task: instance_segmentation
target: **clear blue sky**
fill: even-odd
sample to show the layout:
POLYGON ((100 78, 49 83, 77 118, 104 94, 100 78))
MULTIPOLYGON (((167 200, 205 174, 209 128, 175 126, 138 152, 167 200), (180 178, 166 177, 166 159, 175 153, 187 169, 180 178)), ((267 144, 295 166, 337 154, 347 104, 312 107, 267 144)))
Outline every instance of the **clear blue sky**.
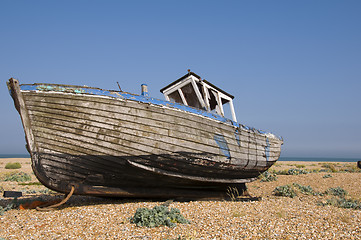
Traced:
POLYGON ((343 0, 245 1, 155 1, 8 1, 2 0, 0 6, 0 78, 3 83, 0 87, 0 154, 26 153, 24 135, 21 123, 7 90, 5 82, 11 77, 19 79, 21 83, 45 82, 84 85, 113 89, 117 89, 116 81, 125 91, 139 93, 141 84, 147 82, 151 96, 162 98, 159 89, 185 74, 188 68, 236 97, 234 103, 239 122, 280 135, 285 139, 282 156, 319 157, 346 157, 361 158, 361 1, 343 0))

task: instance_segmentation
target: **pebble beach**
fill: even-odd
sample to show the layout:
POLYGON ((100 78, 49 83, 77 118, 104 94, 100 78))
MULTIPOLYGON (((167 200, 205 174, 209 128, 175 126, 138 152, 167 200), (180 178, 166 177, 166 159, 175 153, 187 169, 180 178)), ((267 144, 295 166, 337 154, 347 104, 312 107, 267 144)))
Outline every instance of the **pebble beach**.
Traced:
MULTIPOLYGON (((302 169, 308 174, 290 175, 276 174, 277 180, 266 182, 259 179, 247 185, 249 193, 254 197, 261 197, 258 201, 237 198, 232 201, 200 201, 174 202, 170 204, 169 208, 178 208, 183 216, 190 221, 190 224, 178 224, 172 228, 165 226, 150 228, 137 226, 129 220, 138 208, 152 208, 165 202, 147 199, 115 199, 80 196, 72 196, 68 202, 57 210, 51 211, 38 211, 34 209, 13 209, 3 212, 0 216, 0 239, 361 239, 361 210, 356 208, 345 208, 326 203, 335 196, 328 194, 308 194, 298 191, 296 196, 292 197, 276 196, 273 191, 279 186, 297 184, 310 187, 314 192, 325 193, 330 188, 340 187, 348 193, 344 198, 356 201, 361 201, 361 170, 356 168, 356 163, 284 162, 277 162, 269 171, 277 173, 291 169, 302 169)), ((61 199, 63 195, 47 190, 43 185, 35 184, 37 180, 31 169, 30 159, 0 159, 0 191, 23 191, 23 196, 19 200, 34 200, 40 197, 48 200, 61 199), (14 172, 24 172, 31 175, 31 180, 22 184, 15 181, 4 181, 5 177, 14 172), (21 169, 5 169, 5 164, 17 162, 21 163, 21 169)), ((1 192, 0 206, 5 207, 11 202, 12 198, 4 198, 1 192)))

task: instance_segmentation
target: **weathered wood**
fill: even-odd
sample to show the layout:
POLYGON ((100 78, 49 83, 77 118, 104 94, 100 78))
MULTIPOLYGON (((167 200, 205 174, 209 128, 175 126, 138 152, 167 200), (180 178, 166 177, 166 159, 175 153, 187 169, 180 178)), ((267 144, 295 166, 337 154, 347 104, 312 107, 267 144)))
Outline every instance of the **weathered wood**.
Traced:
MULTIPOLYGON (((115 125, 108 127, 108 129, 112 129, 116 128, 120 130, 122 130, 119 128, 129 129, 133 129, 128 125, 134 122, 122 121, 122 119, 115 119, 116 122, 121 124, 122 126, 123 127, 115 126, 115 125), (127 125, 129 126, 123 126, 123 124, 125 125, 129 124, 127 125)), ((92 115, 90 111, 88 115, 87 113, 88 118, 92 118, 90 119, 85 121, 91 121, 93 125, 94 124, 98 124, 96 120, 95 119, 99 120, 98 121, 102 120, 106 120, 101 118, 102 117, 96 116, 92 117, 92 115)), ((171 130, 167 130, 169 131, 169 135, 173 134, 173 133, 180 137, 183 136, 193 136, 190 134, 185 134, 186 132, 179 133, 175 131, 171 130)), ((58 116, 65 113, 61 112, 50 110, 49 109, 50 113, 49 114, 50 116, 58 114, 58 116)), ((141 127, 145 125, 146 124, 134 123, 135 125, 133 128, 141 127)), ((71 118, 80 119, 84 119, 81 117, 85 117, 82 115, 78 116, 74 115, 76 116, 70 116, 71 118)), ((235 152, 240 151, 239 149, 231 149, 234 145, 230 143, 229 146, 231 150, 235 152)), ((203 144, 208 144, 204 141, 208 139, 203 137, 203 144)), ((189 141, 187 142, 192 142, 191 139, 187 138, 183 139, 189 141)), ((147 131, 143 131, 143 134, 146 134, 148 129, 145 130, 147 131)), ((214 140, 212 138, 211 140, 212 144, 214 144, 214 140)), ((255 148, 255 145, 253 145, 249 148, 255 148)), ((262 146, 264 147, 266 146, 265 142, 262 146)), ((98 123, 100 124, 104 126, 104 123, 98 123)), ((243 147, 248 147, 248 144, 243 147)), ((271 147, 270 152, 272 152, 272 148, 271 147)), ((34 109, 31 106, 30 109, 34 109)), ((110 120, 106 121, 110 123, 110 120)), ((153 130, 156 131, 155 127, 153 130)), ((42 109, 46 108, 44 106, 42 109)), ((277 149, 278 149, 279 152, 279 146, 277 149)), ((208 132, 208 136, 210 135, 208 132)), ((238 148, 238 144, 236 147, 238 148)), ((202 135, 205 136, 205 134, 202 135)))
POLYGON ((206 195, 213 191, 224 192, 226 187, 236 183, 243 187, 245 182, 252 181, 262 172, 268 169, 279 157, 282 141, 274 136, 215 118, 201 115, 194 111, 181 110, 165 104, 143 102, 135 97, 126 98, 121 92, 112 93, 108 97, 105 90, 98 94, 83 93, 93 88, 56 85, 34 86, 33 90, 22 91, 16 82, 10 89, 17 87, 19 94, 12 95, 16 104, 20 95, 23 100, 23 109, 20 115, 26 115, 30 124, 26 126, 26 133, 31 132, 35 148, 30 148, 36 175, 43 184, 59 192, 68 192, 71 185, 76 186, 75 194, 111 195, 124 196, 163 196, 167 195, 177 196, 179 191, 169 189, 180 188, 194 196, 190 189, 199 188, 206 195), (204 188, 213 190, 207 192, 204 188))
MULTIPOLYGON (((169 129, 169 127, 175 123, 186 128, 191 127, 192 129, 185 130, 190 133, 193 131, 209 129, 210 133, 214 134, 215 126, 219 131, 223 130, 230 131, 230 126, 220 123, 216 120, 210 119, 205 120, 204 116, 198 116, 194 114, 188 114, 183 111, 178 111, 180 110, 165 107, 153 106, 150 109, 148 104, 142 105, 135 101, 101 98, 94 96, 82 96, 75 99, 74 96, 61 94, 55 94, 48 97, 48 93, 43 93, 43 97, 47 97, 47 104, 52 103, 57 105, 60 104, 69 108, 77 107, 81 105, 90 109, 95 110, 100 109, 104 115, 104 110, 109 114, 118 114, 135 116, 139 118, 142 113, 145 109, 148 114, 141 116, 144 119, 154 119, 162 123, 166 116, 168 115, 176 117, 172 120, 177 119, 177 122, 173 122, 165 121, 164 129, 169 129), (122 112, 113 110, 120 106, 122 108, 122 112), (216 126, 214 123, 209 124, 209 121, 217 122, 216 126), (74 104, 74 99, 76 100, 77 105, 74 104)), ((35 95, 30 101, 39 100, 37 101, 44 102, 42 97, 35 95)), ((251 130, 245 130, 240 132, 241 134, 251 132, 251 130)), ((256 138, 260 137, 263 139, 266 137, 255 134, 256 138)), ((232 128, 231 135, 232 140, 234 137, 232 128)), ((34 93, 26 93, 30 95, 34 93)))

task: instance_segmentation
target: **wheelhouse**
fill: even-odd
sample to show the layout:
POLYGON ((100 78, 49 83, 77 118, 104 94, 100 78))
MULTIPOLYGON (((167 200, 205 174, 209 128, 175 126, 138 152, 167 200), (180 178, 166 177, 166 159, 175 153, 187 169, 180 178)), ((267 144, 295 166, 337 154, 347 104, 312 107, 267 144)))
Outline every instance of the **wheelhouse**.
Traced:
POLYGON ((233 121, 237 122, 235 111, 234 112, 233 100, 234 96, 226 92, 207 81, 202 78, 189 70, 187 74, 165 87, 160 90, 164 95, 167 101, 174 102, 197 108, 205 110, 209 112, 214 112, 221 116, 225 117, 225 105, 229 105, 230 113, 233 121))

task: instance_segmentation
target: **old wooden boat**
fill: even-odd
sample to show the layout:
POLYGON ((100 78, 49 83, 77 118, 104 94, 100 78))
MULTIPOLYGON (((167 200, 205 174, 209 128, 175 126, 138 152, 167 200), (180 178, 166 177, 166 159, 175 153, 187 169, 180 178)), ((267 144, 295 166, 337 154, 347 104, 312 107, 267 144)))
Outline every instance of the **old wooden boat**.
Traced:
POLYGON ((40 182, 49 188, 59 192, 68 193, 73 186, 74 194, 129 197, 175 197, 195 198, 225 196, 228 187, 244 190, 246 183, 254 180, 276 162, 280 155, 280 150, 283 140, 273 134, 248 127, 237 122, 233 104, 233 96, 190 71, 160 91, 165 95, 166 101, 149 97, 144 84, 141 95, 132 94, 122 91, 106 90, 84 86, 76 86, 52 84, 19 84, 18 80, 11 78, 7 83, 16 108, 21 117, 25 133, 28 151, 31 155, 33 171, 40 182), (232 120, 225 117, 225 108, 227 104, 232 120))

